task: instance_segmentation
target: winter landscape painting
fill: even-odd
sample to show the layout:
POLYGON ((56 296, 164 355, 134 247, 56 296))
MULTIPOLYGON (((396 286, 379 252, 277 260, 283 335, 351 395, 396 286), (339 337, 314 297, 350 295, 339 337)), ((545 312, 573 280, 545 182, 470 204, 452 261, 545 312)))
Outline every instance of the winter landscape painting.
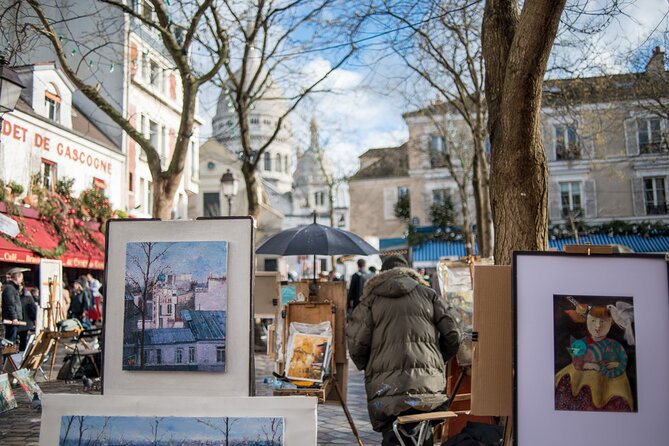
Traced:
POLYGON ((60 425, 59 446, 91 445, 122 446, 128 445, 139 446, 159 446, 178 445, 201 446, 210 445, 233 446, 283 446, 283 418, 277 417, 156 417, 138 416, 134 417, 118 416, 62 416, 60 425))
POLYGON ((132 242, 126 244, 123 350, 123 370, 195 371, 222 372, 226 370, 227 280, 228 243, 224 241, 191 241, 187 242, 132 242))

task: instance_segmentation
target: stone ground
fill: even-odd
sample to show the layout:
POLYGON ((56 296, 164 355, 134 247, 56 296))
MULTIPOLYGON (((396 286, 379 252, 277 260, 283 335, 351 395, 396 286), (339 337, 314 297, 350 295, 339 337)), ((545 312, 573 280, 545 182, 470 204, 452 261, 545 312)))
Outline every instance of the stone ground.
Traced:
MULTIPOLYGON (((40 412, 33 410, 27 397, 19 388, 15 388, 15 396, 18 404, 17 408, 0 414, 0 446, 29 446, 38 445, 40 425, 40 412)), ((330 404, 318 405, 318 446, 357 445, 342 408, 339 404, 330 404)), ((363 444, 367 446, 381 445, 381 435, 373 432, 368 418, 362 372, 357 371, 350 362, 347 395, 348 407, 358 430, 363 444)), ((38 381, 44 393, 60 393, 85 394, 81 381, 69 382, 54 380, 45 382, 42 377, 38 375, 38 381)), ((256 354, 256 395, 271 395, 271 389, 263 383, 263 379, 271 374, 272 364, 266 355, 256 354)), ((57 370, 54 370, 53 378, 57 375, 57 370)))

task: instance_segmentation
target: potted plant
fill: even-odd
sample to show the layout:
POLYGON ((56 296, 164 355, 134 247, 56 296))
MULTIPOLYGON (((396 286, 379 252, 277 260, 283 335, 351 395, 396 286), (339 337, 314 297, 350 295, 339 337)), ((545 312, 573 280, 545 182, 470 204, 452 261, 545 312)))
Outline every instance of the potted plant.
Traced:
POLYGON ((8 185, 8 186, 10 190, 10 194, 13 202, 19 195, 23 194, 24 188, 21 184, 20 184, 15 181, 11 181, 8 185))

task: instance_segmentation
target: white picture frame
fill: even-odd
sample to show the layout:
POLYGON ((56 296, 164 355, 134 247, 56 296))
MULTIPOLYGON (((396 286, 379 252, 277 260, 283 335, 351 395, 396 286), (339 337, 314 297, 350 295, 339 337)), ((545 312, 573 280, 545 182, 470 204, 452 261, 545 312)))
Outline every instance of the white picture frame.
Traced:
POLYGON ((186 417, 190 418, 207 417, 264 417, 283 418, 283 445, 315 446, 317 441, 317 398, 313 397, 184 397, 164 396, 160 397, 132 396, 45 394, 42 404, 42 413, 39 446, 58 446, 59 442, 62 417, 75 415, 112 417, 116 416, 131 417, 186 417))
POLYGON ((248 396, 253 393, 254 375, 251 338, 253 313, 252 290, 254 267, 254 223, 252 217, 224 217, 191 221, 129 220, 110 220, 107 227, 105 316, 104 356, 103 361, 103 395, 145 395, 149 397, 163 395, 203 396, 248 396), (227 300, 225 352, 226 363, 224 372, 212 372, 172 370, 124 370, 123 360, 124 311, 126 260, 126 250, 129 243, 148 242, 202 242, 227 241, 227 300))
MULTIPOLYGON (((514 444, 521 446, 556 446, 566 444, 588 444, 594 438, 603 444, 664 444, 669 436, 667 417, 669 413, 669 347, 669 273, 665 256, 637 254, 595 255, 536 252, 516 252, 513 259, 514 275, 514 336, 515 340, 514 363, 514 444), (613 300, 633 302, 634 356, 633 398, 631 411, 608 412, 612 408, 595 401, 601 393, 591 391, 592 387, 576 386, 576 401, 589 397, 590 408, 586 410, 581 404, 561 405, 558 386, 564 376, 557 359, 561 352, 558 340, 562 313, 583 314, 582 323, 589 333, 582 339, 582 347, 595 349, 599 340, 615 339, 624 351, 626 347, 620 331, 596 336, 588 318, 597 316, 593 308, 609 308, 611 315, 615 310, 608 307, 613 300), (561 301, 568 296, 574 311, 561 301)), ((574 337, 571 344, 563 346, 573 358, 584 354, 576 347, 579 340, 574 337)), ((623 361, 616 360, 603 365, 594 372, 604 375, 623 361)), ((618 393, 610 392, 605 401, 613 401, 614 395, 624 401, 629 399, 618 393)), ((605 316, 613 326, 614 318, 605 316)), ((625 360, 626 368, 633 362, 625 360)), ((580 382, 591 382, 583 377, 580 382)), ((587 370, 581 363, 580 370, 587 370)))

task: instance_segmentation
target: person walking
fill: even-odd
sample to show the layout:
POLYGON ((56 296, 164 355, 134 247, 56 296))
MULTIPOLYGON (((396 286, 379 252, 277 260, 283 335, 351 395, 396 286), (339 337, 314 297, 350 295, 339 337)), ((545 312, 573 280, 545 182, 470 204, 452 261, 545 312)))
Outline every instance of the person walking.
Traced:
POLYGON ((24 321, 26 322, 26 326, 19 326, 18 329, 19 351, 25 351, 27 344, 29 334, 34 332, 37 320, 38 306, 32 294, 26 285, 22 283, 19 290, 19 294, 22 307, 24 321))
MULTIPOLYGON (((439 410, 448 398, 446 394, 445 363, 457 353, 460 343, 460 335, 456 321, 443 300, 430 287, 424 285, 419 273, 409 268, 405 258, 394 254, 384 261, 380 273, 367 280, 360 303, 352 312, 347 328, 347 338, 350 356, 357 368, 364 371, 369 416, 374 430, 383 434, 383 446, 400 445, 392 429, 393 423, 398 416, 439 410)), ((433 445, 430 437, 423 445, 433 445)))
POLYGON ((85 315, 91 304, 91 300, 85 276, 80 276, 74 283, 72 292, 70 296, 71 300, 68 313, 68 317, 78 319, 83 325, 85 315))
POLYGON ((23 281, 23 273, 21 268, 12 268, 7 272, 6 276, 8 280, 2 292, 2 320, 9 322, 4 324, 5 332, 5 338, 14 343, 17 341, 18 323, 23 320, 23 310, 19 293, 19 289, 20 285, 23 281))
POLYGON ((369 275, 369 274, 366 270, 366 262, 363 258, 357 260, 358 271, 352 275, 347 296, 347 303, 349 312, 353 310, 358 304, 363 291, 364 284, 369 275))

